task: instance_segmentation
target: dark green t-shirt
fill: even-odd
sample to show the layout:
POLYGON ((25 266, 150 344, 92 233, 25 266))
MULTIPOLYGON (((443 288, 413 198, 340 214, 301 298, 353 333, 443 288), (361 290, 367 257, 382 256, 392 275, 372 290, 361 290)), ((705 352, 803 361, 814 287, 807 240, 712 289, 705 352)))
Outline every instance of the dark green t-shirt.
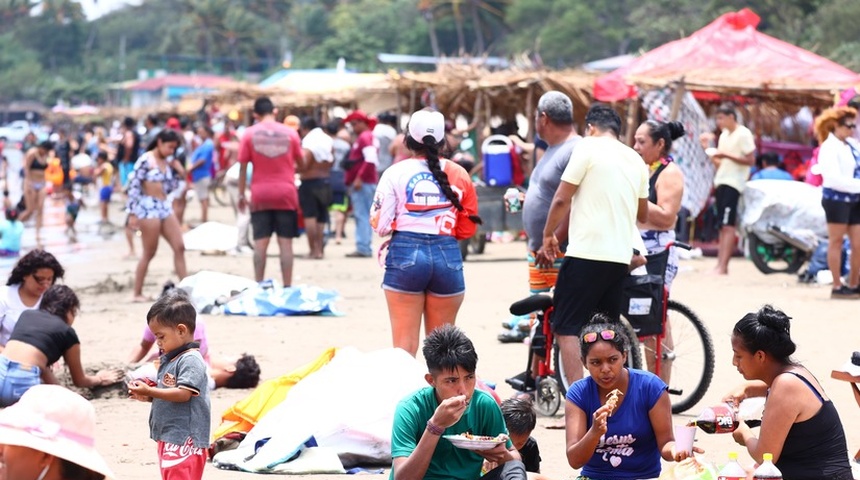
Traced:
MULTIPOLYGON (((394 417, 392 435, 392 458, 407 457, 414 451, 426 428, 426 423, 432 416, 438 406, 434 388, 426 387, 409 396, 398 404, 394 417)), ((480 477, 483 457, 471 451, 455 447, 446 439, 440 438, 424 477, 425 480, 476 480, 480 477)), ((460 420, 454 425, 445 430, 444 435, 455 435, 470 432, 475 435, 494 436, 507 431, 502 413, 498 405, 490 395, 480 390, 475 390, 470 403, 460 420)), ((507 444, 508 450, 513 447, 509 439, 507 444)), ((390 478, 394 479, 394 470, 392 469, 390 478)))

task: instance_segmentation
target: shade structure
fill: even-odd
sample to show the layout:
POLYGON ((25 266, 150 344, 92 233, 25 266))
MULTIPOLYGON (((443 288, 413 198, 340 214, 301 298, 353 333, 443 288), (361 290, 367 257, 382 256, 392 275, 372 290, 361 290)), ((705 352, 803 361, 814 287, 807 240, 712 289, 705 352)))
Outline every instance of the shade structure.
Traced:
POLYGON ((682 80, 686 88, 692 91, 773 99, 790 103, 801 103, 817 100, 825 102, 833 101, 833 92, 860 84, 860 75, 821 56, 757 31, 760 17, 747 8, 736 12, 726 13, 710 24, 686 38, 668 43, 643 55, 628 65, 596 80, 594 86, 594 98, 603 101, 619 101, 637 96, 637 87, 662 87, 682 80))

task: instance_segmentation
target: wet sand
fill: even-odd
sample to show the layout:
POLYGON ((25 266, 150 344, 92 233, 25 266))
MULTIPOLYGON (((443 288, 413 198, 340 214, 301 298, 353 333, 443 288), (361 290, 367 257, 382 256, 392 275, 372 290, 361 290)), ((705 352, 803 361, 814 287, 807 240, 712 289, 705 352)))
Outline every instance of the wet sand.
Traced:
MULTIPOLYGON (((705 405, 715 404, 728 389, 743 380, 731 364, 730 331, 736 319, 768 302, 793 315, 792 335, 799 347, 795 357, 818 377, 842 417, 852 455, 860 446, 860 416, 848 383, 830 379, 830 371, 848 359, 857 345, 856 313, 860 303, 850 300, 830 301, 828 287, 798 285, 793 275, 762 275, 745 259, 733 259, 728 278, 708 275, 716 260, 707 258, 682 262, 682 271, 674 285, 673 297, 692 308, 709 326, 716 348, 716 373, 705 399, 684 415, 675 416, 675 423, 686 423, 705 405)), ((304 238, 296 240, 295 284, 307 283, 337 290, 343 297, 336 306, 346 314, 341 317, 252 318, 225 316, 206 316, 210 347, 213 352, 255 354, 266 378, 278 376, 312 359, 329 346, 356 346, 365 351, 385 347, 390 343, 387 311, 380 287, 382 271, 374 259, 347 259, 343 255, 354 250, 352 228, 344 245, 328 245, 325 260, 305 259, 308 249, 304 238)), ((82 356, 85 366, 121 363, 139 340, 149 305, 131 303, 130 287, 136 262, 122 259, 127 250, 121 231, 106 241, 93 233, 81 233, 82 243, 71 247, 62 239, 62 227, 48 227, 48 248, 56 252, 67 269, 66 282, 80 293, 83 311, 74 325, 82 341, 82 356)), ((500 344, 496 339, 510 303, 527 295, 527 278, 523 243, 488 244, 484 255, 472 255, 466 264, 467 295, 457 323, 473 339, 479 354, 478 375, 497 384, 498 394, 505 399, 514 393, 503 380, 523 370, 527 348, 520 344, 500 344)), ((97 444, 119 479, 150 479, 158 477, 154 442, 148 438, 148 405, 115 397, 93 400, 98 415, 97 444)), ((542 452, 543 472, 553 478, 575 478, 576 472, 568 466, 564 454, 564 430, 546 430, 545 425, 560 422, 561 414, 555 418, 539 418, 535 434, 542 452)), ((251 257, 209 256, 189 251, 187 259, 190 274, 205 269, 252 277, 251 257)), ((726 435, 709 435, 698 431, 696 443, 707 451, 705 459, 723 464, 729 451, 741 451, 741 462, 749 462, 749 456, 726 435)), ((171 253, 163 240, 148 276, 145 294, 157 295, 166 280, 173 279, 171 253)), ((212 428, 220 424, 220 414, 250 391, 221 389, 212 393, 212 428)), ((207 465, 205 479, 249 478, 247 473, 221 471, 207 465)), ((96 205, 83 213, 79 221, 81 232, 95 232, 96 205)), ((232 211, 216 206, 211 217, 232 224, 232 211)), ((267 276, 278 276, 275 245, 271 247, 267 276)), ((115 224, 124 219, 116 202, 110 209, 115 224)), ((196 202, 190 201, 188 215, 193 220, 198 218, 196 202)), ((27 231, 25 246, 33 246, 32 231, 27 231)), ((385 375, 377 372, 369 377, 383 383, 385 375)), ((9 266, 2 264, 0 268, 7 275, 9 266)))

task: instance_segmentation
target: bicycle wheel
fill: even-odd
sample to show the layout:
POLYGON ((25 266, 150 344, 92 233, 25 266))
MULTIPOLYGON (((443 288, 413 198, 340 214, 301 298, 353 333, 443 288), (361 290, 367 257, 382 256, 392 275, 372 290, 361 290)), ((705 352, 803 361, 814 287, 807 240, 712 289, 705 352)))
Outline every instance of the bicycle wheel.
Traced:
MULTIPOLYGON (((626 319, 622 317, 621 322, 627 336, 631 341, 631 345, 627 353, 627 362, 626 366, 629 368, 642 369, 642 355, 635 332, 630 324, 626 319)), ((557 382, 562 388, 563 395, 565 395, 571 385, 567 382, 564 370, 564 365, 562 361, 562 352, 556 343, 553 349, 555 377, 557 382)))
MULTIPOLYGON (((713 343, 709 331, 695 313, 686 306, 669 299, 667 315, 668 328, 671 336, 669 340, 663 338, 662 368, 668 368, 669 390, 673 415, 690 409, 703 398, 708 389, 713 377, 715 357, 713 343)), ((642 341, 642 346, 646 356, 655 356, 654 347, 642 341)))

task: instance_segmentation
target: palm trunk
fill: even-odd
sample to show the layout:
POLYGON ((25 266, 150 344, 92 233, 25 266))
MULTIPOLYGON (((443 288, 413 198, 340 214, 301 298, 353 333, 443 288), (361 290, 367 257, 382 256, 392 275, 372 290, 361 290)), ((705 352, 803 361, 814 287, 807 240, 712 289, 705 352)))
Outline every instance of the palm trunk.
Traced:
POLYGON ((477 55, 483 55, 485 52, 484 38, 483 36, 482 25, 479 13, 478 0, 469 0, 469 4, 470 8, 473 26, 475 31, 475 35, 477 55))

